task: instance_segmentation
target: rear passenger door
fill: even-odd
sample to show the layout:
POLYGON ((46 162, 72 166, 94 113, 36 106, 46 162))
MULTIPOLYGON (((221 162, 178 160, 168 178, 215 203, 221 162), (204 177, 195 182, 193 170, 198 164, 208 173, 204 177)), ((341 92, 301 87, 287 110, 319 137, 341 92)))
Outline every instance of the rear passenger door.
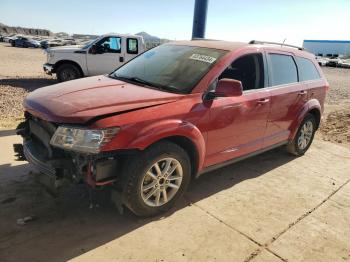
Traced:
POLYGON ((309 100, 315 98, 320 102, 321 106, 323 106, 323 103, 325 99, 326 92, 326 84, 324 80, 322 79, 320 74, 316 67, 315 62, 307 58, 301 57, 296 57, 297 62, 299 71, 299 78, 300 82, 302 82, 307 89, 308 91, 308 98, 309 100))
POLYGON ((131 37, 127 37, 126 40, 126 49, 124 62, 126 62, 132 59, 136 56, 137 56, 139 52, 140 46, 139 40, 136 38, 131 37))
POLYGON ((267 52, 267 56, 269 76, 269 81, 270 101, 271 105, 267 123, 266 135, 264 143, 264 147, 276 144, 280 142, 285 141, 289 138, 291 125, 293 121, 297 116, 303 106, 307 101, 308 96, 306 87, 303 83, 299 82, 298 70, 294 55, 292 53, 284 52, 278 52, 274 51, 272 52, 267 52))

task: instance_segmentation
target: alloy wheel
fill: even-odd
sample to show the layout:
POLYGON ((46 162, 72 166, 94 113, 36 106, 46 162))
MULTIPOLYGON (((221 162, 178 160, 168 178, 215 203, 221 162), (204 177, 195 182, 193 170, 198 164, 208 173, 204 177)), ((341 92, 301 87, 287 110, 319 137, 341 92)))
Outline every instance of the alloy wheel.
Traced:
POLYGON ((174 158, 164 158, 154 163, 151 167, 145 174, 142 181, 141 186, 141 195, 142 199, 146 205, 150 206, 155 207, 161 206, 169 202, 175 195, 179 189, 181 185, 183 177, 183 170, 181 165, 179 161, 174 158))
POLYGON ((314 129, 312 121, 308 120, 310 121, 306 121, 301 128, 299 137, 297 142, 300 150, 304 150, 309 144, 312 138, 313 133, 313 129, 314 129))

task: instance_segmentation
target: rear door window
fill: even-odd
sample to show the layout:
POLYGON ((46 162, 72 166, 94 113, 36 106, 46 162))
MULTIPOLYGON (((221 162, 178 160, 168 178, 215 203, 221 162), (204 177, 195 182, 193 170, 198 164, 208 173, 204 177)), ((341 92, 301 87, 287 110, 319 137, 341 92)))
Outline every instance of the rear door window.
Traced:
POLYGON ((276 86, 280 85, 293 83, 298 82, 298 76, 297 67, 294 60, 292 56, 288 55, 278 54, 269 54, 269 59, 270 65, 269 69, 271 78, 270 85, 271 86, 276 86))
POLYGON ((137 54, 138 52, 138 40, 134 38, 127 38, 127 53, 132 54, 137 54))
POLYGON ((313 62, 308 59, 299 57, 297 57, 297 61, 299 70, 300 77, 300 81, 307 81, 311 80, 320 79, 320 75, 313 62))

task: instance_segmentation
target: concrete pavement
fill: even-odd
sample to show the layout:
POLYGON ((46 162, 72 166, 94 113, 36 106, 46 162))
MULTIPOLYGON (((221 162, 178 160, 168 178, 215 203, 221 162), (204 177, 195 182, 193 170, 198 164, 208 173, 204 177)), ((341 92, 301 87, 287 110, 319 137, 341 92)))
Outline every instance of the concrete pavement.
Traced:
POLYGON ((99 208, 88 209, 89 202, 84 190, 73 188, 54 199, 34 181, 33 176, 27 174, 30 167, 23 161, 14 161, 11 145, 19 138, 12 136, 2 136, 0 141, 0 210, 5 215, 0 217, 0 252, 4 261, 17 261, 24 258, 28 261, 57 261, 71 260, 76 261, 331 261, 350 261, 350 150, 334 144, 322 141, 315 141, 305 156, 297 158, 288 154, 282 149, 278 149, 204 175, 194 182, 185 197, 175 209, 161 217, 150 219, 140 219, 128 213, 121 217, 111 205, 105 202, 103 197, 98 198, 99 208), (38 219, 22 227, 16 225, 16 219, 29 213, 37 215, 38 219))

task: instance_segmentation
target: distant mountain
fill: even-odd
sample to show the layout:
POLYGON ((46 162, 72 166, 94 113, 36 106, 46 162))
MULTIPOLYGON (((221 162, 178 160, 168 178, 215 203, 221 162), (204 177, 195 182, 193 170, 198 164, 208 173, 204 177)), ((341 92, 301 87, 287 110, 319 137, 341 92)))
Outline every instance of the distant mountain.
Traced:
POLYGON ((137 35, 142 36, 145 42, 160 42, 161 40, 161 39, 155 36, 153 36, 143 31, 136 34, 137 35))
POLYGON ((50 36, 54 34, 51 31, 44 29, 31 28, 17 27, 8 26, 4 24, 0 23, 0 34, 16 34, 31 35, 50 36))

